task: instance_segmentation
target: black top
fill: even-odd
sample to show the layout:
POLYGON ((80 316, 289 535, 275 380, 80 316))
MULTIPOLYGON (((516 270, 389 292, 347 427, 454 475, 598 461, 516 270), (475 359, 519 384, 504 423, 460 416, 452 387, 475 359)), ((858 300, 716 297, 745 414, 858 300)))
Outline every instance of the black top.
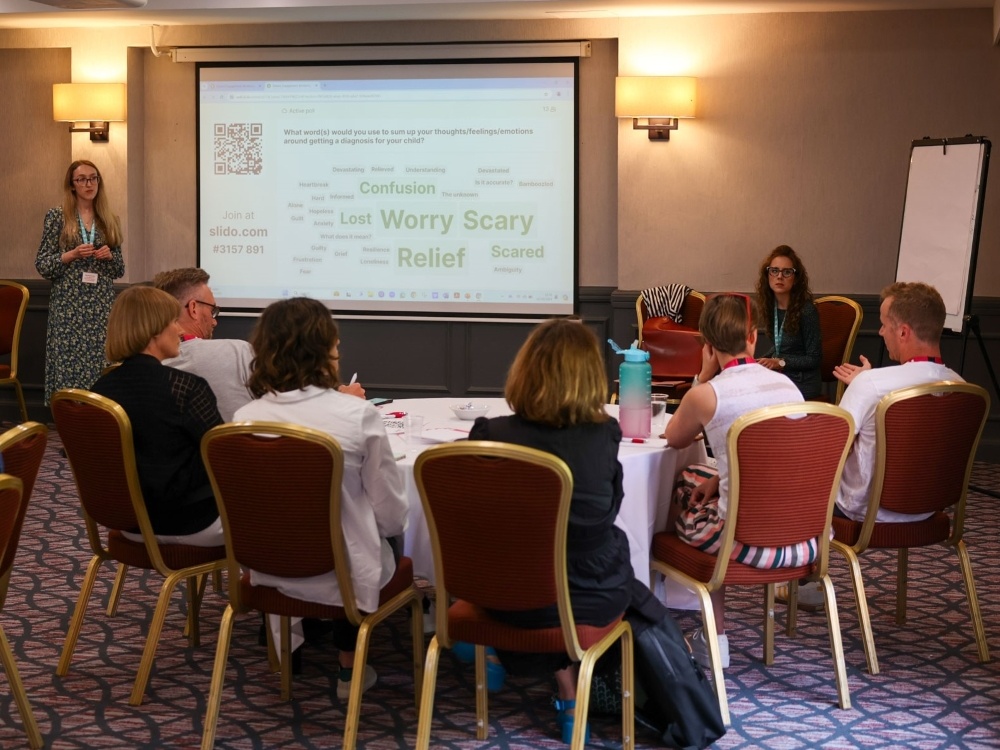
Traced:
MULTIPOLYGON (((806 302, 803 306, 800 317, 798 330, 794 335, 783 329, 780 351, 774 351, 773 320, 766 322, 767 339, 771 342, 772 354, 766 355, 785 360, 785 367, 781 370, 796 386, 806 400, 818 397, 823 389, 820 370, 822 359, 822 340, 818 313, 813 302, 806 302)), ((778 309, 777 314, 779 328, 783 327, 786 311, 778 309)))
POLYGON ((162 535, 183 535, 198 532, 214 522, 218 515, 211 486, 200 455, 200 439, 211 428, 222 423, 213 392, 204 378, 161 364, 155 357, 140 354, 123 361, 121 365, 102 377, 93 385, 92 390, 121 404, 131 423, 138 474, 146 506, 155 533, 162 535))
MULTIPOLYGON (((610 419, 606 422, 565 428, 554 428, 527 421, 516 415, 491 419, 483 417, 476 420, 469 434, 470 440, 492 440, 526 446, 556 455, 568 465, 574 480, 567 539, 567 570, 574 615, 577 623, 602 626, 611 622, 632 605, 659 616, 662 611, 650 595, 648 588, 637 581, 633 573, 627 536, 614 523, 623 500, 622 468, 617 455, 622 432, 617 421, 610 419)), ((490 613, 514 625, 537 628, 557 626, 559 621, 557 609, 553 606, 542 610, 512 613, 490 613)))

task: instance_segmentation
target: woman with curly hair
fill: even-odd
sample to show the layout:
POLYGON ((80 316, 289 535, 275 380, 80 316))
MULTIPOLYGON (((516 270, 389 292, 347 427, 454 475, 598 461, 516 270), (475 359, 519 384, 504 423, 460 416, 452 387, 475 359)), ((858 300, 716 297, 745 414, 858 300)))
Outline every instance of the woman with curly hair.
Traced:
MULTIPOLYGON (((317 300, 299 297, 276 302, 265 308, 251 337, 254 356, 247 386, 256 399, 235 412, 235 420, 261 420, 293 423, 325 432, 339 442, 344 458, 341 504, 341 518, 358 608, 371 613, 378 608, 380 591, 391 579, 396 569, 396 558, 389 539, 403 534, 409 510, 402 475, 396 463, 379 411, 367 400, 339 391, 339 331, 328 309, 317 300)), ((251 571, 251 583, 276 587, 284 594, 309 601, 334 605, 343 603, 334 571, 305 579, 291 579, 268 576, 251 571)), ((340 669, 336 691, 341 700, 349 698, 359 629, 345 620, 333 621, 333 641, 339 652, 340 669)), ((378 677, 370 665, 364 667, 363 691, 374 685, 378 677)), ((301 623, 295 623, 292 644, 295 649, 303 643, 301 623)), ((273 633, 277 631, 278 616, 268 615, 273 633)))
POLYGON ((798 388, 805 399, 814 399, 821 395, 822 383, 820 373, 822 346, 818 312, 813 304, 807 271, 794 250, 786 245, 780 245, 770 252, 761 265, 756 288, 756 300, 761 324, 772 340, 773 348, 769 356, 756 359, 764 367, 784 373, 798 388))

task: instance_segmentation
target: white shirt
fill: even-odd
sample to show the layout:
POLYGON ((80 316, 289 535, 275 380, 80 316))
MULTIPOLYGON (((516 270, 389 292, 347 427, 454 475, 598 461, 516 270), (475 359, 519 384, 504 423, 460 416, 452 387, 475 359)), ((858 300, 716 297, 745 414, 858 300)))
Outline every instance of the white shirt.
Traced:
POLYGON ((711 420, 705 426, 705 432, 717 462, 720 480, 718 508, 719 516, 725 520, 728 501, 729 474, 726 438, 731 425, 740 417, 756 409, 768 406, 790 403, 799 403, 803 401, 803 396, 795 384, 785 375, 770 370, 759 364, 752 363, 728 367, 724 369, 708 382, 715 391, 717 399, 716 410, 711 420))
MULTIPOLYGON (((905 364, 863 371, 858 374, 844 392, 840 407, 851 413, 858 433, 846 460, 836 504, 846 516, 856 521, 864 521, 877 459, 875 413, 879 401, 890 392, 901 388, 947 380, 963 382, 963 378, 945 365, 927 361, 913 361, 905 364)), ((930 514, 904 514, 879 508, 876 521, 886 523, 911 522, 928 518, 930 514)))
POLYGON ((237 339, 208 339, 194 338, 181 342, 179 357, 164 360, 163 364, 201 376, 207 381, 216 397, 219 411, 224 421, 231 422, 237 409, 251 401, 252 397, 246 386, 254 353, 248 341, 237 339))
MULTIPOLYGON (((341 446, 345 461, 341 503, 342 525, 358 607, 364 612, 373 612, 378 606, 380 589, 393 578, 395 562, 386 538, 401 535, 405 529, 408 515, 408 503, 402 474, 398 468, 379 412, 366 400, 334 390, 310 386, 302 390, 264 396, 240 408, 235 415, 237 420, 261 420, 287 422, 320 430, 334 437, 341 446)), ((333 573, 302 579, 275 578, 251 571, 251 583, 274 586, 287 595, 318 603, 341 605, 343 601, 333 573)))

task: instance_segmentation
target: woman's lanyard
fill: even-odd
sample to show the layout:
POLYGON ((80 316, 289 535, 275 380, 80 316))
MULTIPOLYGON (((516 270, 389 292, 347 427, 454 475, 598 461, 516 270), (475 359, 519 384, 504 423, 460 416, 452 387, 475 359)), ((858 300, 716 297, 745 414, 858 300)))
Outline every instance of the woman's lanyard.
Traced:
POLYGON ((81 216, 78 212, 78 220, 81 233, 81 244, 93 244, 96 237, 96 216, 94 217, 90 233, 88 234, 81 216))
POLYGON ((773 315, 773 325, 774 333, 773 337, 774 345, 774 358, 780 358, 780 352, 783 335, 784 322, 785 318, 782 318, 781 326, 779 328, 778 319, 778 309, 775 305, 773 315))
POLYGON ((752 357, 740 357, 729 361, 722 369, 724 370, 742 365, 755 363, 755 359, 752 357))

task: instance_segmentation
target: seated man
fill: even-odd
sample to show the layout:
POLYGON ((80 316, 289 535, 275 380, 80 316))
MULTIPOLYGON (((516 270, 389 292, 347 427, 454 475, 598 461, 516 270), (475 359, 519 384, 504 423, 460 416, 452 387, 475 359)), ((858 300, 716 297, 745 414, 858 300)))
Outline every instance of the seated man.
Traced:
MULTIPOLYGON (((857 521, 864 521, 877 457, 875 415, 878 403, 885 396, 896 389, 946 380, 963 381, 962 377, 944 365, 940 352, 940 340, 946 315, 944 302, 935 287, 919 282, 897 282, 884 288, 881 294, 880 331, 890 358, 901 364, 874 369, 866 357, 860 356, 861 366, 845 363, 834 368, 834 375, 847 385, 840 406, 852 414, 857 434, 846 461, 834 513, 857 521)), ((823 594, 817 586, 800 588, 799 605, 806 611, 820 611, 823 607, 823 594)), ((928 514, 908 515, 879 508, 877 521, 895 523, 923 520, 928 514)), ((787 594, 780 590, 778 599, 787 599, 787 594)))
MULTIPOLYGON (((156 274, 153 280, 154 286, 174 296, 181 304, 180 325, 183 331, 179 356, 163 361, 166 365, 201 376, 208 382, 216 396, 219 411, 226 423, 232 421, 236 410, 251 401, 252 397, 246 385, 253 357, 252 349, 247 341, 239 339, 212 339, 220 309, 208 284, 210 275, 200 268, 181 268, 156 274)), ((365 392, 359 383, 340 386, 341 391, 364 398, 365 392)))
MULTIPOLYGON (((901 388, 947 380, 963 382, 962 376, 944 365, 940 352, 940 342, 946 313, 943 300, 935 287, 919 282, 895 282, 881 291, 880 331, 890 358, 901 364, 874 369, 865 357, 861 356, 861 366, 845 363, 835 368, 834 375, 848 386, 839 405, 851 413, 855 421, 857 435, 847 458, 837 499, 837 512, 856 521, 864 520, 877 455, 875 440, 875 412, 879 401, 890 392, 901 388)), ((906 522, 925 519, 926 515, 907 515, 880 509, 877 518, 878 522, 906 522)))

